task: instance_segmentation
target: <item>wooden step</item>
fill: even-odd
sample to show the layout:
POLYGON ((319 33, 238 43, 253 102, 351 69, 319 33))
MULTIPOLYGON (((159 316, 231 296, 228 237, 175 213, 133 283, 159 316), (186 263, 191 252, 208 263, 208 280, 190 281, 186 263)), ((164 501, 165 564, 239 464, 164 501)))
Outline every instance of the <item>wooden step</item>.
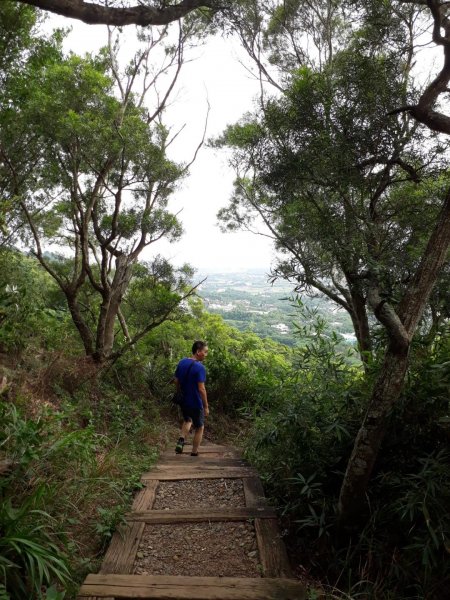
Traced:
POLYGON ((269 507, 260 506, 262 507, 237 507, 214 509, 155 510, 135 512, 126 514, 127 521, 138 521, 153 524, 186 523, 191 523, 221 521, 240 521, 257 518, 262 519, 266 518, 275 519, 277 514, 269 507))
MULTIPOLYGON (((227 451, 215 451, 203 452, 203 448, 200 448, 198 458, 242 458, 242 454, 240 452, 230 449, 225 450, 227 451)), ((175 458, 192 460, 193 457, 191 457, 192 447, 185 446, 183 453, 179 454, 175 453, 173 449, 165 451, 160 454, 160 457, 164 459, 164 458, 175 457, 175 458)))
POLYGON ((164 457, 159 460, 157 464, 158 468, 163 467, 174 466, 183 468, 196 467, 200 466, 205 467, 226 467, 230 466, 239 467, 244 467, 249 465, 244 459, 235 457, 215 457, 211 455, 205 455, 205 457, 193 457, 189 456, 189 461, 181 455, 175 455, 172 457, 164 457))
POLYGON ((109 574, 111 575, 89 574, 79 592, 78 598, 124 598, 131 599, 135 598, 157 600, 303 600, 306 596, 306 588, 299 582, 291 579, 207 577, 165 576, 131 575, 109 574))
POLYGON ((150 480, 171 481, 189 479, 219 479, 234 478, 257 477, 257 473, 254 469, 247 467, 203 467, 203 464, 196 467, 188 465, 180 465, 180 467, 174 466, 175 467, 156 468, 149 472, 144 474, 141 479, 143 482, 150 480))
MULTIPOLYGON (((201 445, 199 449, 199 453, 203 454, 208 453, 221 453, 226 452, 237 451, 231 446, 211 444, 207 445, 201 445)), ((184 452, 192 452, 192 444, 186 444, 184 447, 184 452)), ((174 446, 175 448, 175 443, 174 446)))

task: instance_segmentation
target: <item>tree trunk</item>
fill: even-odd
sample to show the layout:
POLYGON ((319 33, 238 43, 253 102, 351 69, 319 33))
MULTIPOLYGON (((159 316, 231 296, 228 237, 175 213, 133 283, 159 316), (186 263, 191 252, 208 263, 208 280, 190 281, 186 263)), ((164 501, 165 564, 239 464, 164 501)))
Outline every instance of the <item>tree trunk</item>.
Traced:
POLYGON ((372 353, 372 343, 369 325, 365 298, 360 293, 356 293, 351 290, 350 289, 352 302, 351 305, 353 310, 350 314, 358 344, 358 350, 365 369, 369 361, 369 358, 372 353))
POLYGON ((105 344, 105 331, 110 302, 110 295, 109 290, 102 293, 103 298, 100 308, 97 324, 97 330, 95 350, 93 357, 96 362, 102 362, 105 357, 105 352, 104 348, 105 344))
POLYGON ((122 294, 117 291, 114 291, 111 297, 105 321, 103 335, 103 352, 105 357, 108 357, 111 353, 114 345, 115 333, 114 329, 122 299, 122 294))
POLYGON ((98 321, 97 330, 96 349, 94 357, 96 361, 101 362, 110 356, 114 347, 115 333, 114 329, 123 297, 128 287, 132 273, 132 264, 129 264, 128 259, 125 255, 119 255, 116 259, 115 270, 113 280, 110 284, 108 291, 104 293, 98 321))
POLYGON ((351 517, 359 512, 363 504, 368 484, 385 432, 387 424, 387 416, 400 394, 407 368, 408 360, 408 350, 401 350, 389 349, 386 353, 381 373, 374 387, 370 403, 362 424, 357 435, 341 489, 338 507, 341 523, 346 524, 351 517))
POLYGON ((357 435, 341 488, 338 507, 340 525, 349 524, 352 517, 357 515, 364 504, 369 480, 385 433, 388 414, 400 395, 408 365, 408 349, 435 282, 445 261, 450 243, 450 189, 439 217, 412 282, 406 291, 398 308, 397 313, 407 335, 406 343, 400 343, 394 332, 387 330, 390 340, 381 371, 373 389, 366 414, 361 427, 357 435))
POLYGON ((80 335, 87 356, 92 356, 94 351, 93 341, 92 334, 90 330, 84 320, 82 316, 75 298, 71 293, 66 290, 64 290, 67 300, 69 309, 74 323, 80 335))

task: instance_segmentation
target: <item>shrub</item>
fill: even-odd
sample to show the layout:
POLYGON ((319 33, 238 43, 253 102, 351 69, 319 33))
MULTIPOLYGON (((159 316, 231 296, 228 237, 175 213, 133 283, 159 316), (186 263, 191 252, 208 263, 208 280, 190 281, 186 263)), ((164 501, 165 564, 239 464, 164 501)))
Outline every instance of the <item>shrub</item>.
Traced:
MULTIPOLYGON (((246 452, 264 478, 268 492, 279 507, 290 535, 290 543, 302 564, 325 584, 339 587, 347 593, 382 599, 426 598, 436 600, 445 597, 450 583, 450 566, 448 560, 450 532, 450 456, 448 452, 449 378, 449 336, 440 335, 431 347, 418 338, 414 345, 408 379, 402 397, 393 410, 387 434, 378 458, 368 493, 370 516, 365 525, 350 538, 339 536, 336 526, 337 502, 344 472, 364 411, 371 384, 371 377, 364 379, 361 372, 335 351, 336 337, 325 335, 320 321, 310 320, 310 339, 296 354, 296 373, 273 389, 270 401, 265 396, 253 407, 254 421, 246 452)), ((306 339, 308 331, 302 327, 302 337, 306 339)))

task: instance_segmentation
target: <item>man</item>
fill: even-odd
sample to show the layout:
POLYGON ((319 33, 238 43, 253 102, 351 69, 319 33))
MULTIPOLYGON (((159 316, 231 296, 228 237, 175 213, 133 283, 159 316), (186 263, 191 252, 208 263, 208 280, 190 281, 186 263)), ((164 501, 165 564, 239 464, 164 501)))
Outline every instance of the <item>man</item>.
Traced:
POLYGON ((205 385, 206 377, 206 370, 202 363, 205 359, 208 353, 208 347, 206 342, 200 341, 195 341, 192 347, 192 356, 181 360, 178 364, 175 374, 175 382, 178 390, 181 390, 183 394, 183 400, 181 406, 183 417, 183 422, 180 435, 175 450, 176 454, 181 454, 187 437, 192 425, 195 429, 191 456, 198 456, 198 449, 202 440, 204 428, 204 418, 209 415, 207 396, 205 385))

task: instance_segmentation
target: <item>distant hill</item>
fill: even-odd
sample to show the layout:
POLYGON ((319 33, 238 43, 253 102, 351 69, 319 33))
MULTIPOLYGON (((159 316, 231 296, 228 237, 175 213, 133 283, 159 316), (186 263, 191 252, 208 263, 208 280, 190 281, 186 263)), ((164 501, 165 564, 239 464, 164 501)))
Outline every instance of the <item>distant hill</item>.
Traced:
MULTIPOLYGON (((207 279, 199 288, 199 294, 202 298, 208 311, 222 315, 225 321, 243 331, 253 331, 261 337, 268 337, 287 345, 295 345, 298 341, 293 323, 300 323, 300 314, 293 306, 293 301, 288 299, 295 296, 292 285, 286 282, 278 281, 272 285, 267 281, 268 277, 264 269, 250 269, 250 270, 230 272, 207 272, 199 274, 207 279)), ((351 320, 347 312, 322 296, 315 297, 301 296, 302 302, 310 308, 315 308, 320 315, 326 319, 330 331, 334 330, 341 336, 343 344, 353 344, 355 339, 351 320)))

